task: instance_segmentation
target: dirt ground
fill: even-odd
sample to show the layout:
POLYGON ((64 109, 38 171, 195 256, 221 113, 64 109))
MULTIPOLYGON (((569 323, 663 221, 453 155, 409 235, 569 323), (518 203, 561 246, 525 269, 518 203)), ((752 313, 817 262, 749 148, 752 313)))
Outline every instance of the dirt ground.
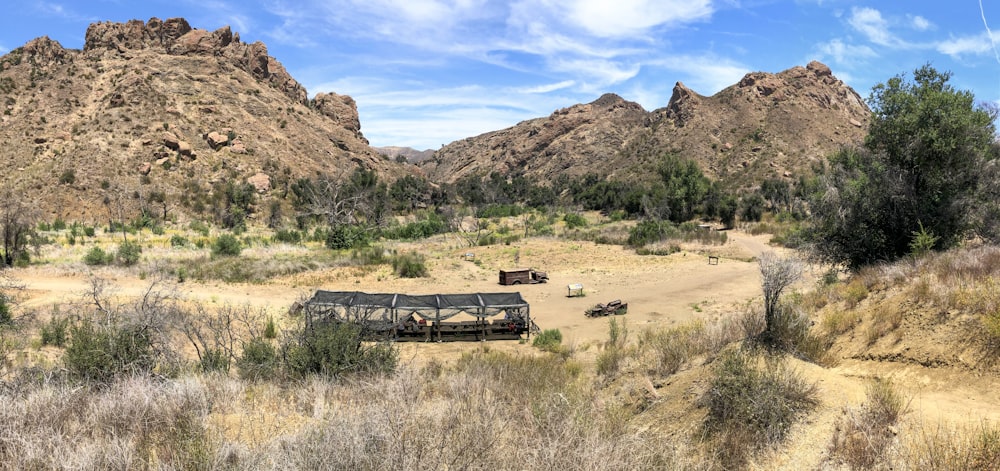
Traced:
MULTIPOLYGON (((416 294, 519 291, 530 304, 531 316, 542 329, 560 329, 565 343, 574 346, 581 362, 593 361, 600 344, 608 338, 608 318, 587 318, 583 312, 592 305, 618 299, 629 304, 628 314, 616 318, 627 322, 630 332, 741 312, 749 302, 760 299, 760 277, 754 257, 770 249, 767 238, 730 230, 726 245, 713 247, 688 246, 670 256, 640 256, 622 247, 554 238, 529 238, 509 246, 466 247, 460 240, 443 237, 419 245, 420 252, 426 255, 430 278, 405 279, 394 276, 387 267, 376 270, 341 268, 313 271, 256 284, 187 281, 176 285, 184 298, 215 304, 247 304, 264 308, 280 318, 296 300, 306 297, 317 289, 416 294), (496 280, 499 268, 531 267, 549 273, 549 283, 501 287, 496 280), (567 284, 583 284, 585 296, 569 297, 567 284), (709 264, 708 255, 719 256, 718 264, 709 264)), ((856 406, 864 400, 866 379, 874 376, 891 377, 909 400, 908 422, 926 426, 941 423, 969 425, 985 422, 1000 424, 1000 383, 995 376, 940 365, 933 367, 887 361, 866 361, 846 358, 832 369, 801 362, 798 367, 804 376, 818 385, 822 400, 819 410, 794 429, 787 446, 773 458, 768 468, 791 469, 823 469, 823 458, 836 421, 847 407, 856 406)), ((9 272, 27 287, 24 305, 45 313, 51 304, 78 303, 87 289, 90 269, 80 263, 69 267, 46 265, 9 272)), ((486 348, 534 353, 533 346, 515 341, 488 342, 400 343, 401 362, 416 367, 432 358, 446 363, 473 349, 486 348)), ((138 295, 150 284, 136 273, 99 269, 96 273, 111 277, 121 295, 138 295)), ((674 376, 675 388, 662 389, 661 396, 680 389, 687 395, 705 386, 703 373, 691 371, 674 376)), ((810 289, 823 271, 814 266, 796 289, 810 289)), ((418 247, 401 244, 392 248, 404 252, 418 247)))
MULTIPOLYGON (((176 286, 182 298, 213 304, 250 304, 281 316, 297 300, 310 295, 317 289, 412 294, 440 294, 478 292, 519 292, 530 304, 531 317, 541 329, 560 329, 565 343, 580 346, 594 345, 608 338, 608 318, 588 318, 583 313, 595 304, 618 300, 628 303, 628 314, 617 318, 625 321, 631 330, 686 322, 698 318, 709 319, 736 308, 760 293, 759 274, 753 257, 770 248, 765 237, 731 231, 726 245, 713 247, 694 247, 669 256, 641 256, 624 247, 552 238, 528 238, 516 244, 468 248, 456 239, 440 238, 418 246, 399 245, 397 251, 418 250, 426 255, 430 278, 405 279, 392 275, 387 267, 373 272, 354 268, 339 268, 308 272, 277 279, 265 284, 233 284, 215 281, 201 282, 189 280, 176 286), (547 272, 550 282, 542 284, 506 286, 498 285, 498 270, 527 266, 547 272), (583 284, 583 296, 569 296, 568 284, 583 284), (709 264, 708 255, 719 256, 718 263, 709 264)), ((138 272, 127 273, 118 268, 93 270, 78 262, 72 267, 45 265, 15 271, 11 274, 28 288, 24 306, 38 308, 43 316, 48 305, 80 303, 88 289, 90 273, 111 279, 116 295, 138 295, 150 285, 138 272)), ((450 343, 403 343, 403 358, 420 362, 431 356, 446 360, 472 347, 468 342, 450 343)), ((496 348, 524 348, 515 341, 490 342, 496 348)))

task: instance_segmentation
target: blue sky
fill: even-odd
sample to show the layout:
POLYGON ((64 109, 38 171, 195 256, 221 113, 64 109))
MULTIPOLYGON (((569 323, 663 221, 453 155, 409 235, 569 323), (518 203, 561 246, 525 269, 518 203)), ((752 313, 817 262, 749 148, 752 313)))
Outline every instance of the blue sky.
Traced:
POLYGON ((776 72, 817 59, 830 66, 834 74, 867 98, 873 86, 899 74, 908 74, 925 63, 954 74, 951 83, 959 89, 972 91, 979 101, 1000 102, 1000 0, 931 1, 769 0, 225 0, 20 0, 6 4, 0 17, 0 54, 45 34, 68 48, 82 48, 87 25, 97 21, 183 17, 195 28, 213 30, 228 24, 246 42, 263 41, 269 50, 310 93, 331 92, 353 96, 358 104, 363 132, 374 146, 400 145, 432 150, 455 140, 509 127, 523 120, 545 116, 562 107, 591 101, 610 91, 652 110, 666 105, 677 80, 704 96, 713 94, 752 71, 776 72))

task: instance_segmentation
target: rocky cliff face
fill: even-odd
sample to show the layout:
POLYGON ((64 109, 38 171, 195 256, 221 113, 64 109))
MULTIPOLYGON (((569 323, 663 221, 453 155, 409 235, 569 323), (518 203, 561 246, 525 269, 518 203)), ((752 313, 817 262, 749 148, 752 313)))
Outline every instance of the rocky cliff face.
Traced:
POLYGON ((607 94, 592 102, 558 110, 547 117, 525 121, 513 127, 454 142, 440 149, 434 157, 420 163, 433 180, 451 182, 467 176, 497 171, 505 174, 518 172, 529 176, 547 178, 558 174, 579 175, 605 168, 604 163, 622 153, 632 136, 647 125, 648 113, 638 104, 629 102, 614 94, 607 94))
POLYGON ((224 182, 252 182, 264 198, 284 196, 294 178, 315 176, 316 172, 347 173, 358 167, 375 170, 389 178, 403 173, 401 166, 379 156, 363 136, 355 102, 348 96, 321 93, 309 101, 305 88, 293 79, 262 43, 245 44, 227 26, 212 32, 191 27, 184 19, 96 23, 87 28, 84 50, 68 50, 46 37, 40 37, 0 58, 0 186, 35 196, 49 219, 58 216, 75 220, 106 216, 108 200, 125 195, 165 194, 176 211, 198 217, 197 208, 209 201, 212 186, 224 182))
POLYGON ((865 134, 870 111, 858 94, 832 75, 829 67, 813 61, 805 67, 798 66, 776 74, 761 72, 748 73, 740 82, 710 97, 702 96, 678 82, 666 107, 649 112, 614 95, 606 95, 591 103, 559 110, 548 117, 525 121, 513 127, 450 143, 422 164, 432 178, 441 181, 452 181, 467 175, 493 172, 518 173, 546 182, 561 175, 577 176, 587 173, 597 173, 614 178, 647 178, 663 153, 677 153, 696 160, 707 174, 740 186, 751 186, 765 178, 777 177, 794 178, 841 146, 859 141, 865 134))

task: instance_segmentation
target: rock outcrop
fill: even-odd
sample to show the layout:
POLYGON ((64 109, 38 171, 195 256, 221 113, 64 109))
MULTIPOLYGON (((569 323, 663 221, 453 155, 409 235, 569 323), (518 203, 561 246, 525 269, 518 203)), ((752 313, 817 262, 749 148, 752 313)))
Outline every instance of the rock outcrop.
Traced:
POLYGON ((649 112, 614 95, 606 95, 593 102, 558 110, 548 117, 525 121, 516 126, 451 143, 420 164, 435 181, 451 182, 468 175, 485 175, 492 171, 523 175, 545 182, 561 177, 594 173, 611 178, 655 178, 657 161, 666 153, 677 153, 698 162, 706 174, 742 186, 751 186, 766 178, 794 178, 843 145, 862 140, 871 113, 859 95, 833 75, 828 66, 814 61, 804 67, 796 66, 779 73, 751 72, 737 83, 711 96, 702 96, 677 81, 666 107, 649 112))
POLYGON ((126 54, 130 51, 148 49, 169 55, 223 57, 250 73, 257 79, 271 85, 299 103, 307 104, 307 93, 304 87, 291 77, 281 63, 269 55, 266 46, 260 42, 249 44, 242 43, 238 34, 233 33, 227 25, 213 32, 192 28, 184 18, 173 18, 163 21, 157 18, 152 18, 147 22, 132 20, 126 23, 106 22, 92 24, 87 28, 84 51, 105 51, 117 54, 126 54))
MULTIPOLYGON (((290 182, 322 174, 347 175, 360 167, 390 181, 406 173, 405 166, 380 156, 362 135, 356 104, 351 97, 328 92, 310 101, 306 91, 269 52, 263 42, 245 43, 228 26, 211 31, 193 28, 184 18, 102 22, 89 26, 82 50, 66 49, 48 37, 40 37, 0 57, 0 140, 5 148, 0 164, 0 188, 31 193, 47 219, 93 220, 107 211, 101 201, 153 191, 167 198, 177 215, 205 219, 210 199, 227 182, 251 182, 264 199, 286 195, 290 182), (58 186, 58 173, 73 170, 76 184, 58 186), (271 196, 270 192, 280 184, 285 192, 271 196)), ((140 204, 145 198, 128 198, 128 204, 140 204)))

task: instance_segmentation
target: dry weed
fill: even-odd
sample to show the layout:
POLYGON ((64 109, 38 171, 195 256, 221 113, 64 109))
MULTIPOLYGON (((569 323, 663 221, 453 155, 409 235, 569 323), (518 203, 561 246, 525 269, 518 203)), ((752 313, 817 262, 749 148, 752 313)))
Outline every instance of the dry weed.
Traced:
POLYGON ((871 469, 892 468, 892 462, 895 451, 894 443, 897 432, 896 424, 907 409, 907 402, 888 379, 875 378, 868 383, 866 390, 866 401, 858 409, 847 409, 836 425, 829 449, 831 458, 847 465, 852 469, 871 469))

